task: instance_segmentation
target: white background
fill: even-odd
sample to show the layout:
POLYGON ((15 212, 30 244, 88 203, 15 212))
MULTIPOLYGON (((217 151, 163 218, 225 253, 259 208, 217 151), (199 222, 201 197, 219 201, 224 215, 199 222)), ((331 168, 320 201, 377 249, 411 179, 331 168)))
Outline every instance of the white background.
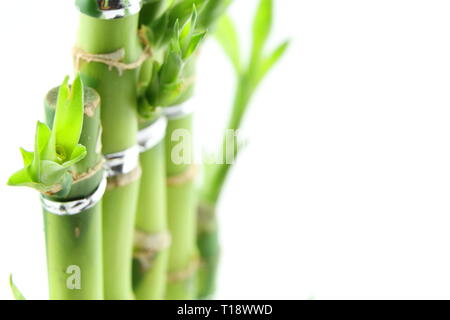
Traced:
MULTIPOLYGON (((245 124, 245 131, 250 143, 229 180, 220 209, 223 250, 219 298, 288 298, 307 299, 450 298, 450 58, 450 2, 434 0, 309 0, 276 0, 276 22, 272 45, 288 37, 294 41, 287 56, 270 75, 255 98, 245 124)), ((17 283, 27 297, 45 299, 47 295, 43 225, 36 191, 15 189, 4 186, 8 176, 21 166, 18 146, 31 147, 35 120, 42 117, 42 100, 47 90, 61 82, 65 74, 71 73, 71 50, 77 29, 77 14, 72 1, 49 0, 41 1, 2 1, 0 65, 1 98, 0 243, 0 298, 11 298, 6 278, 13 271, 17 283)), ((199 110, 197 135, 203 144, 210 145, 220 130, 230 106, 234 83, 232 70, 213 40, 203 48, 198 78, 199 82, 195 103, 199 110)), ((257 0, 236 0, 231 15, 237 19, 244 43, 248 43, 248 31, 257 0)))

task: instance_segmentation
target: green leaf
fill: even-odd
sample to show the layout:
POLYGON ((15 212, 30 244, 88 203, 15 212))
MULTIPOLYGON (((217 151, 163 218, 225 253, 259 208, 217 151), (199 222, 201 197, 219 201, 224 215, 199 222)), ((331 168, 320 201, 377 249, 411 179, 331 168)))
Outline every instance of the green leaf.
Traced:
POLYGON ((225 12, 228 7, 232 2, 232 0, 215 0, 213 1, 208 1, 203 10, 201 11, 199 21, 200 19, 200 24, 202 29, 206 30, 210 30, 210 29, 215 27, 214 25, 225 12))
POLYGON ((71 155, 70 156, 70 160, 63 163, 63 166, 67 168, 71 166, 72 166, 85 158, 87 154, 87 150, 85 146, 78 144, 74 149, 71 155))
POLYGON ((179 39, 181 43, 186 44, 189 42, 190 36, 194 31, 195 30, 195 26, 197 19, 197 11, 195 5, 194 5, 192 10, 192 14, 186 22, 181 29, 179 33, 179 39))
POLYGON ((13 295, 16 301, 17 300, 26 300, 25 298, 20 291, 16 286, 13 281, 12 273, 9 278, 10 287, 12 291, 13 295))
POLYGON ((23 186, 27 184, 32 183, 33 181, 32 177, 30 175, 28 166, 18 171, 12 175, 9 179, 7 183, 10 186, 23 186))
POLYGON ((168 57, 167 55, 166 61, 162 67, 161 72, 160 78, 160 82, 162 85, 170 83, 172 83, 178 79, 180 75, 182 69, 183 63, 182 58, 178 53, 174 52, 169 52, 168 57))
POLYGON ((96 1, 90 0, 76 0, 75 2, 80 11, 85 14, 94 17, 98 17, 101 15, 101 11, 99 9, 98 4, 96 1))
POLYGON ((53 128, 53 132, 45 123, 37 122, 35 137, 35 148, 34 153, 32 153, 20 148, 24 164, 24 168, 12 175, 8 181, 8 185, 15 186, 27 186, 36 189, 41 192, 56 192, 59 188, 55 188, 56 186, 61 187, 61 194, 69 192, 72 181, 72 177, 68 170, 72 166, 83 159, 87 153, 86 147, 78 144, 81 133, 83 122, 84 113, 83 90, 83 85, 78 75, 72 86, 71 91, 68 84, 68 78, 65 79, 59 91, 56 113, 53 128))
POLYGON ((253 58, 260 57, 270 33, 272 25, 272 16, 273 0, 261 0, 253 24, 253 58))
POLYGON ((33 161, 34 157, 34 153, 32 152, 26 151, 25 149, 21 148, 20 149, 22 155, 24 166, 25 167, 30 166, 33 161))
POLYGON ((52 186, 60 183, 64 176, 64 175, 67 171, 66 167, 62 166, 55 162, 46 160, 42 160, 44 161, 41 161, 41 175, 40 180, 39 182, 47 186, 52 186))
POLYGON ((190 42, 188 46, 185 50, 183 54, 183 59, 185 60, 192 56, 193 52, 194 54, 200 44, 204 38, 206 34, 206 31, 204 32, 193 35, 190 42))
POLYGON ((233 65, 235 70, 239 73, 241 69, 241 65, 240 48, 238 36, 233 20, 228 16, 224 16, 218 23, 217 28, 215 34, 217 40, 224 50, 226 54, 229 58, 233 65))
POLYGON ((33 161, 31 165, 30 172, 33 181, 39 181, 40 177, 40 163, 41 159, 52 160, 56 155, 53 147, 50 140, 51 140, 52 133, 48 126, 42 122, 38 122, 37 124, 35 138, 35 146, 34 157, 33 161))
POLYGON ((257 83, 259 83, 282 57, 283 57, 288 48, 290 44, 290 41, 285 41, 274 50, 269 56, 265 58, 260 68, 260 70, 257 79, 257 83))
POLYGON ((57 105, 53 129, 53 133, 57 146, 62 146, 67 154, 70 155, 75 147, 78 143, 81 134, 83 123, 84 104, 83 99, 83 84, 79 75, 78 75, 73 83, 71 90, 68 85, 68 78, 65 79, 59 90, 57 105))

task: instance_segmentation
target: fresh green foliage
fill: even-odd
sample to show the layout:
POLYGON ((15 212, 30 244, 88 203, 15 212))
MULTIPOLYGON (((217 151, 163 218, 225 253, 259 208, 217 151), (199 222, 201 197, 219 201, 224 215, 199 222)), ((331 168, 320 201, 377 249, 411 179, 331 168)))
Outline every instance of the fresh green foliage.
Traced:
POLYGON ((22 293, 20 291, 16 286, 13 281, 13 277, 11 273, 10 275, 9 280, 10 287, 12 291, 13 295, 16 301, 17 300, 26 300, 22 293))
POLYGON ((219 21, 218 26, 215 34, 217 39, 232 63, 234 68, 238 74, 240 74, 242 65, 240 53, 240 49, 238 35, 236 30, 234 24, 233 20, 227 15, 226 15, 219 21))
MULTIPOLYGON (((193 57, 205 36, 208 29, 213 26, 228 7, 232 0, 174 0, 168 8, 160 15, 146 24, 147 37, 155 53, 164 53, 159 57, 155 54, 153 65, 152 75, 146 90, 145 99, 141 97, 139 112, 145 118, 150 117, 157 107, 162 107, 180 103, 190 97, 192 89, 193 57)), ((150 7, 156 5, 157 1, 145 4, 143 10, 155 10, 150 7)), ((155 13, 144 13, 140 17, 145 21, 155 13)))
POLYGON ((204 5, 203 9, 200 14, 199 19, 199 25, 205 30, 210 30, 208 29, 213 28, 221 16, 223 16, 229 6, 233 0, 208 0, 204 5))
POLYGON ((85 14, 95 17, 101 16, 101 12, 99 8, 97 0, 76 0, 75 3, 76 5, 80 10, 82 12, 85 14))
MULTIPOLYGON (((218 41, 231 62, 236 72, 237 82, 237 86, 234 104, 227 128, 233 130, 238 130, 240 127, 250 104, 252 98, 259 85, 268 73, 283 56, 288 48, 290 41, 285 41, 274 50, 266 53, 267 42, 271 33, 273 17, 273 0, 261 0, 258 7, 253 23, 253 35, 250 59, 246 63, 241 55, 241 50, 237 31, 233 22, 229 16, 225 16, 219 21, 215 35, 218 41)), ((203 191, 203 195, 209 203, 216 203, 220 195, 221 190, 225 180, 231 167, 231 164, 215 164, 205 167, 205 183, 203 191)), ((222 148, 224 159, 228 156, 226 152, 230 152, 226 147, 227 143, 224 136, 222 148)), ((232 150, 235 159, 239 151, 239 147, 232 150)), ((239 143, 235 140, 235 145, 239 143)))
POLYGON ((68 85, 69 77, 65 79, 59 90, 55 117, 52 130, 44 123, 38 122, 36 127, 35 142, 35 151, 31 152, 21 149, 24 166, 24 168, 12 175, 7 183, 12 186, 26 186, 34 188, 43 193, 56 193, 61 192, 61 195, 69 192, 72 181, 72 176, 69 171, 70 167, 83 159, 86 155, 86 148, 78 143, 79 141, 83 124, 83 113, 84 107, 83 94, 84 88, 80 77, 78 75, 72 86, 68 85))
MULTIPOLYGON (((142 104, 147 108, 151 108, 171 105, 175 102, 189 85, 189 79, 185 78, 186 73, 186 69, 198 47, 204 38, 206 33, 205 31, 198 31, 197 27, 198 17, 197 11, 194 5, 188 19, 181 26, 180 20, 176 20, 172 28, 172 38, 163 58, 162 62, 155 61, 152 78, 148 87, 146 94, 148 104, 142 104)), ((140 110, 141 114, 148 114, 147 110, 140 110)))

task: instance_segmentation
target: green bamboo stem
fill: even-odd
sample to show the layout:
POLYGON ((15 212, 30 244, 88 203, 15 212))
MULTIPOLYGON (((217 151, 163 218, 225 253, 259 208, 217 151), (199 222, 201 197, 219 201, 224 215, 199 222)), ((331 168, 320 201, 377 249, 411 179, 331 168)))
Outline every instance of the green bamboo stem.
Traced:
MULTIPOLYGON (((252 97, 261 82, 271 69, 284 54, 289 45, 289 41, 284 42, 267 54, 265 49, 272 25, 273 0, 260 0, 259 5, 253 23, 252 47, 249 61, 244 65, 240 52, 240 44, 233 21, 228 17, 224 17, 218 24, 216 36, 230 60, 235 70, 237 79, 237 85, 233 108, 226 129, 235 132, 240 128, 252 97)), ((200 285, 199 297, 203 299, 211 297, 214 292, 220 248, 218 241, 217 207, 225 181, 233 164, 226 161, 231 154, 235 160, 239 154, 237 137, 233 135, 233 141, 229 141, 229 137, 225 136, 220 146, 223 157, 220 164, 205 166, 205 179, 200 198, 199 209, 199 228, 198 241, 202 262, 202 267, 199 274, 200 278, 200 285), (234 150, 227 150, 229 142, 234 142, 234 150), (204 228, 204 216, 207 216, 206 228, 204 228)))
MULTIPOLYGON (((168 232, 166 194, 166 179, 165 146, 162 141, 158 145, 142 153, 140 159, 142 173, 136 223, 136 227, 139 231, 144 232, 149 235, 155 235, 168 232)), ((133 270, 135 295, 138 300, 160 300, 164 298, 166 280, 169 249, 167 248, 155 253, 151 260, 149 266, 145 267, 138 259, 134 259, 134 266, 133 270)))
POLYGON ((133 248, 134 230, 136 206, 136 196, 139 190, 139 181, 136 181, 126 186, 107 190, 103 199, 103 239, 104 245, 103 250, 104 262, 105 300, 132 300, 135 298, 132 290, 132 262, 133 248))
MULTIPOLYGON (((112 300, 125 300, 134 298, 132 290, 132 257, 133 237, 139 185, 137 180, 127 185, 110 189, 106 192, 103 202, 104 279, 105 289, 105 299, 112 300)), ((122 75, 115 69, 101 63, 82 63, 80 70, 84 83, 96 89, 102 98, 103 154, 109 154, 123 151, 135 145, 138 127, 137 118, 137 90, 138 70, 132 70, 124 71, 122 75)), ((114 52, 123 48, 125 52, 124 63, 130 63, 136 61, 141 53, 140 45, 137 38, 138 14, 118 19, 108 20, 96 19, 81 13, 77 47, 86 52, 93 54, 102 54, 114 52)))
POLYGON ((58 216, 44 210, 44 221, 46 238, 47 260, 49 281, 50 299, 55 300, 103 300, 102 242, 101 232, 102 228, 101 219, 101 203, 94 207, 80 214, 73 216, 58 216), (77 278, 79 275, 80 287, 76 287, 77 278), (71 269, 74 267, 80 269, 71 269))
POLYGON ((202 261, 199 268, 198 275, 198 298, 203 300, 207 299, 211 299, 216 289, 216 281, 220 256, 220 252, 219 233, 216 212, 216 206, 210 206, 200 202, 198 209, 199 218, 198 225, 197 243, 202 261))
MULTIPOLYGON (((50 299, 57 300, 103 300, 103 287, 102 246, 101 202, 95 206, 79 214, 71 216, 59 216, 44 210, 44 224, 45 228, 50 299)), ((94 90, 86 88, 84 96, 85 112, 80 142, 87 148, 87 156, 74 167, 74 175, 90 174, 87 178, 75 182, 69 195, 64 198, 51 198, 56 201, 69 201, 83 198, 91 195, 98 187, 103 178, 102 157, 99 148, 101 130, 100 119, 100 97, 94 90)), ((49 92, 45 100, 46 122, 51 127, 53 123, 57 101, 58 87, 49 92)))
MULTIPOLYGON (((199 270, 198 299, 210 299, 213 295, 216 289, 216 284, 220 255, 219 231, 217 217, 217 208, 223 186, 225 182, 232 165, 226 163, 228 142, 224 136, 221 146, 222 150, 221 165, 213 165, 206 168, 207 171, 205 184, 206 188, 203 188, 200 197, 198 208, 198 229, 197 244, 199 249, 202 262, 199 270)), ((238 83, 232 114, 228 123, 226 129, 236 131, 240 126, 251 95, 248 91, 248 82, 245 78, 238 83)), ((236 147, 238 142, 235 138, 234 143, 235 147, 234 152, 234 158, 237 156, 238 148, 236 147)))
MULTIPOLYGON (((166 290, 166 298, 170 300, 191 300, 195 298, 196 294, 196 276, 195 272, 181 280, 175 280, 171 279, 171 274, 182 273, 190 268, 197 257, 196 240, 196 207, 197 203, 196 198, 195 181, 192 179, 180 185, 169 185, 167 201, 168 211, 169 229, 172 235, 172 243, 170 251, 169 266, 169 277, 166 290)), ((188 170, 194 164, 178 164, 173 161, 172 155, 172 151, 180 141, 172 141, 172 134, 177 130, 181 129, 192 134, 192 123, 193 117, 190 115, 179 119, 169 120, 166 141, 167 177, 172 177, 182 174, 188 170)))

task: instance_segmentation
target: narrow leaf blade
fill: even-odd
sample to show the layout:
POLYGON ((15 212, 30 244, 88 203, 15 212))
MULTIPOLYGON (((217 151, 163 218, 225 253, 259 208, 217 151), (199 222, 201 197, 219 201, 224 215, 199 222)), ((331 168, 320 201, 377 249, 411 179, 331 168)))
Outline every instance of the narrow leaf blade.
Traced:
POLYGON ((272 20, 273 0, 261 0, 253 23, 253 56, 260 55, 264 48, 266 42, 270 34, 272 26, 272 20))
POLYGON ((266 58, 264 60, 262 64, 260 72, 258 76, 258 82, 263 80, 263 79, 267 74, 275 65, 278 61, 279 62, 286 52, 289 47, 290 43, 290 41, 285 41, 280 45, 266 58))
POLYGON ((9 278, 10 287, 12 291, 13 295, 16 301, 17 300, 26 300, 22 293, 20 291, 16 286, 13 281, 12 273, 9 278))
POLYGON ((83 99, 83 85, 79 74, 73 83, 71 90, 68 88, 67 77, 59 91, 57 108, 55 118, 55 122, 53 127, 57 145, 64 147, 67 154, 71 154, 74 148, 78 143, 81 133, 83 122, 83 114, 84 110, 83 99))
POLYGON ((217 28, 215 34, 217 40, 230 60, 236 72, 240 72, 241 66, 240 47, 239 43, 239 39, 233 20, 226 14, 218 23, 217 28))

